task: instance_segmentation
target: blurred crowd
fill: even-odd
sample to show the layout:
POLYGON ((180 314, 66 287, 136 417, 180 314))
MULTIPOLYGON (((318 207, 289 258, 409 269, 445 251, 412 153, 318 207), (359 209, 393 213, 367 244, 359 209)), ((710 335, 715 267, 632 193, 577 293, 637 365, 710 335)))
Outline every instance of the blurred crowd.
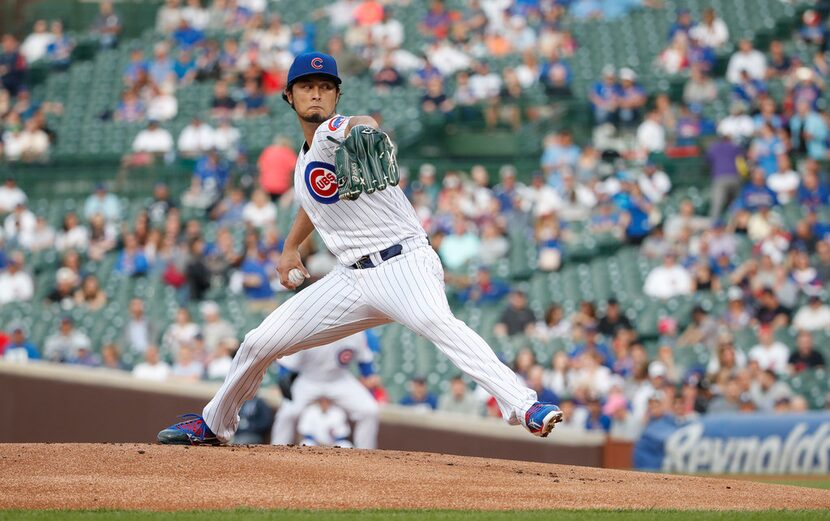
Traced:
MULTIPOLYGON (((830 278, 830 192, 827 182, 828 117, 823 92, 830 69, 825 60, 827 18, 822 10, 807 10, 794 37, 814 53, 806 64, 787 53, 787 41, 773 41, 767 49, 756 49, 751 39, 735 39, 716 11, 708 8, 698 19, 681 9, 653 66, 685 82, 680 100, 644 87, 633 69, 606 66, 587 94, 593 117, 593 136, 574 136, 568 128, 545 134, 538 169, 528 177, 509 164, 494 172, 481 165, 443 172, 429 162, 401 174, 401 182, 444 265, 448 292, 454 304, 505 307, 492 336, 564 344, 539 364, 530 348, 506 360, 544 400, 561 402, 568 426, 635 438, 648 420, 669 415, 685 420, 712 411, 802 411, 809 403, 786 383, 794 375, 826 366, 820 349, 830 328, 826 288, 830 278), (538 317, 525 294, 503 279, 503 266, 517 244, 532 244, 536 271, 555 272, 587 237, 632 247, 652 265, 641 291, 653 303, 716 297, 727 302, 724 313, 697 304, 689 317, 659 316, 657 340, 638 338, 637 315, 617 301, 583 302, 569 315, 557 300, 538 317), (704 156, 712 184, 702 201, 679 198, 663 166, 669 159, 704 156), (729 113, 717 120, 705 108, 728 91, 729 113), (676 360, 703 348, 709 363, 689 367, 676 360), (723 78, 715 71, 718 59, 727 60, 723 78), (781 83, 783 94, 767 86, 781 83)), ((122 200, 103 183, 56 229, 29 208, 26 196, 11 178, 0 188, 0 303, 31 301, 36 293, 67 314, 42 345, 33 346, 23 325, 8 325, 0 342, 3 356, 127 368, 142 378, 222 379, 240 335, 210 298, 224 288, 243 296, 252 311, 273 309, 281 288, 275 269, 282 246, 279 223, 297 210, 291 189, 296 152, 290 140, 281 135, 250 165, 234 120, 268 115, 268 98, 282 91, 292 56, 314 48, 316 23, 287 25, 259 1, 167 1, 158 13, 156 29, 169 37, 155 46, 151 57, 135 49, 123 74, 124 93, 111 118, 146 123, 122 161, 125 169, 179 157, 194 164, 191 184, 179 195, 159 183, 146 207, 130 216, 122 200), (173 324, 161 332, 147 319, 141 299, 131 301, 122 340, 96 347, 70 313, 74 308, 105 309, 109 298, 95 268, 114 255, 113 277, 153 279, 175 289, 180 306, 173 324), (177 115, 176 88, 202 80, 215 80, 212 106, 174 137, 162 124, 177 115), (47 250, 58 253, 53 289, 37 292, 28 256, 47 250), (201 321, 189 317, 194 304, 199 306, 201 321)), ((481 117, 485 125, 515 127, 542 114, 522 101, 527 89, 540 87, 552 97, 572 96, 569 58, 579 46, 562 22, 571 18, 615 18, 634 6, 661 8, 656 2, 552 1, 470 1, 458 12, 434 0, 413 36, 394 17, 402 2, 339 0, 313 15, 334 29, 326 45, 346 76, 370 76, 379 91, 406 84, 422 89, 421 114, 460 123, 481 117), (510 67, 492 71, 484 57, 510 57, 510 67), (405 42, 426 41, 420 53, 405 42)), ((37 22, 31 41, 4 37, 0 64, 4 154, 11 159, 44 158, 16 141, 31 126, 27 143, 50 141, 44 115, 61 107, 32 102, 21 80, 25 64, 52 56, 61 26, 37 22)), ((492 399, 456 377, 440 397, 428 377, 416 377, 403 404, 480 415, 499 414, 492 399)), ((330 271, 336 259, 312 240, 303 251, 313 281, 330 271)), ((105 1, 98 25, 102 45, 115 45, 120 23, 105 1)))

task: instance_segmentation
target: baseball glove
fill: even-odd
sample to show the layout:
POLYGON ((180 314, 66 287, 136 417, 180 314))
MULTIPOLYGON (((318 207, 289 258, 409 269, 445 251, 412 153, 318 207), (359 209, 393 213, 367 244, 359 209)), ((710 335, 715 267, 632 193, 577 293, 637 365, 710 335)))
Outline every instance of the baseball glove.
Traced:
POLYGON ((357 125, 351 129, 345 140, 341 142, 331 137, 329 139, 338 144, 335 153, 335 163, 339 197, 342 199, 355 200, 363 193, 370 194, 398 184, 399 180, 399 173, 393 144, 387 134, 377 129, 364 125, 357 125))

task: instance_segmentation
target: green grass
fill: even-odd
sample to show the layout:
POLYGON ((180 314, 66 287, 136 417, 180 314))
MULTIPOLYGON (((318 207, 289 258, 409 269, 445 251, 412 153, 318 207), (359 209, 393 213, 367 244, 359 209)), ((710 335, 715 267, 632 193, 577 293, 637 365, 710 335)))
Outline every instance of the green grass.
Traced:
POLYGON ((492 511, 474 512, 465 512, 434 510, 362 510, 340 511, 276 510, 243 510, 197 511, 166 513, 134 511, 26 511, 17 510, 0 511, 0 521, 104 521, 200 521, 204 520, 265 521, 275 520, 282 521, 382 521, 386 520, 415 521, 456 521, 460 520, 493 521, 537 521, 550 519, 557 521, 589 521, 598 520, 629 521, 723 521, 736 519, 754 521, 799 521, 830 520, 830 511, 809 510, 797 511, 731 512, 659 510, 638 510, 618 511, 588 510, 584 511, 560 510, 496 512, 492 511))
POLYGON ((803 479, 781 480, 777 479, 768 481, 761 479, 756 480, 768 483, 786 485, 810 488, 826 489, 830 489, 830 480, 826 479, 803 479))

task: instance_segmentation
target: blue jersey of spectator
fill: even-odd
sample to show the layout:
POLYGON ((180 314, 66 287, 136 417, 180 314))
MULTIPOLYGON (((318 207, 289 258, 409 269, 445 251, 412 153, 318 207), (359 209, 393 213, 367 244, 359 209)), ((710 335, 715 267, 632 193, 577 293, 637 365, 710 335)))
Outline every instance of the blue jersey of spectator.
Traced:
POLYGON ((755 183, 751 183, 744 186, 736 202, 739 208, 754 212, 764 207, 771 207, 778 204, 776 193, 766 186, 766 184, 760 185, 755 183))
POLYGON ((815 208, 824 205, 830 204, 830 191, 826 185, 822 183, 811 187, 806 186, 803 180, 797 191, 797 197, 799 204, 811 208, 815 208))
POLYGON ((209 191, 214 190, 218 192, 223 191, 230 176, 230 167, 224 159, 219 158, 215 152, 211 151, 208 155, 204 156, 197 161, 194 172, 194 175, 200 179, 203 188, 209 191))
POLYGON ((778 171, 778 156, 786 152, 786 149, 782 141, 776 136, 770 132, 765 135, 762 131, 762 135, 753 140, 750 149, 751 155, 756 162, 764 171, 767 177, 778 171))
POLYGON ((269 272, 269 265, 261 254, 254 256, 247 256, 240 267, 240 271, 244 278, 243 286, 245 296, 250 299, 255 300, 260 300, 272 298, 274 293, 270 285, 269 272))
POLYGON ((125 248, 118 255, 114 268, 116 272, 126 276, 138 276, 145 275, 149 269, 149 263, 143 252, 135 248, 125 248))
POLYGON ((178 80, 180 81, 186 78, 192 72, 196 70, 196 63, 195 59, 187 54, 182 53, 173 65, 173 72, 178 80))
POLYGON ((181 49, 189 49, 202 42, 205 38, 205 34, 201 31, 190 26, 185 23, 181 25, 173 32, 172 37, 181 49))
POLYGON ((646 201, 641 198, 637 197, 626 191, 622 191, 617 194, 612 199, 620 210, 629 214, 630 220, 626 228, 626 236, 632 239, 643 239, 649 232, 651 227, 649 223, 649 215, 646 201))

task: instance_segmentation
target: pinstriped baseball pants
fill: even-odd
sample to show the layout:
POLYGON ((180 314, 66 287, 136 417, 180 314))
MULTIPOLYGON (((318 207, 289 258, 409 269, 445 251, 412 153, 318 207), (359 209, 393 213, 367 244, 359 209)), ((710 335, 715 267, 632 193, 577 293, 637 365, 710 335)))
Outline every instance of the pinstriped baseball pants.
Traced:
POLYGON ((203 416, 210 429, 223 441, 229 440, 237 429, 241 405, 255 395, 267 368, 278 358, 309 348, 329 343, 371 327, 394 321, 400 323, 434 343, 456 366, 496 398, 503 417, 511 424, 521 424, 524 413, 537 399, 536 393, 524 385, 515 373, 501 362, 484 340, 464 323, 453 316, 444 293, 443 270, 437 254, 428 246, 420 245, 371 269, 360 270, 339 266, 325 277, 294 296, 277 308, 256 328, 246 335, 221 388, 204 409, 203 416))

